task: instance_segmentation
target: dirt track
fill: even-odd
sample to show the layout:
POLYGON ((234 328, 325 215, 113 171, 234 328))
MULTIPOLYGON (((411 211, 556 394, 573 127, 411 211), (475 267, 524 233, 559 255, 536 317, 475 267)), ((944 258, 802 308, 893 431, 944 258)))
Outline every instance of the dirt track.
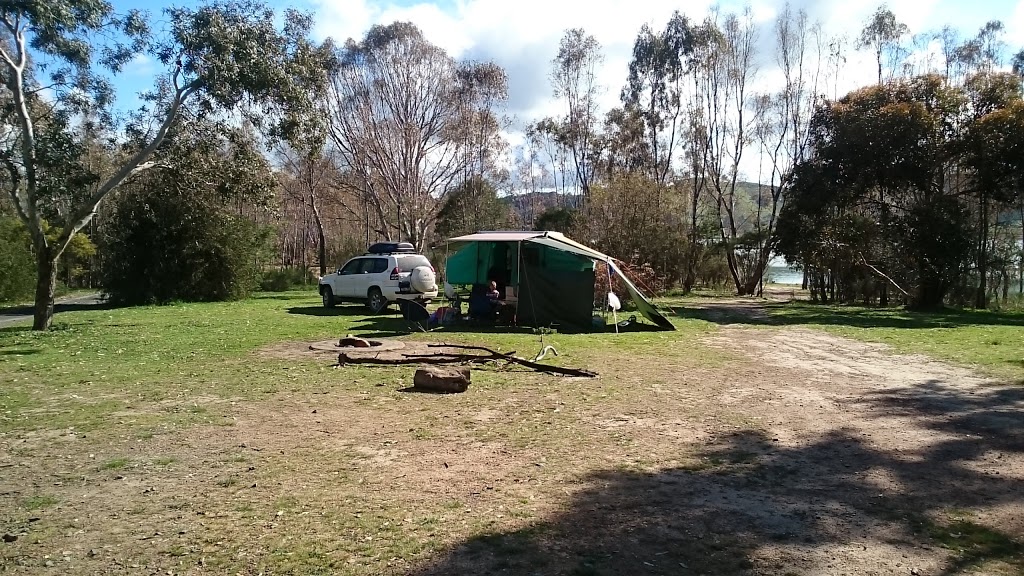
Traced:
MULTIPOLYGON (((686 403, 705 416, 702 425, 675 436, 701 457, 698 461, 644 475, 597 474, 590 479, 596 486, 575 494, 567 512, 542 525, 547 538, 527 541, 533 553, 601 557, 592 564, 595 574, 866 574, 889 575, 1022 574, 1024 565, 1024 388, 1005 385, 926 357, 895 354, 882 345, 864 343, 805 328, 752 327, 727 322, 703 343, 730 356, 727 373, 699 373, 686 403)), ((672 410, 668 403, 642 418, 622 418, 616 427, 637 439, 653 435, 644 446, 655 460, 667 461, 679 443, 664 431, 672 410)), ((504 564, 475 551, 471 541, 422 573, 429 574, 498 570, 504 564)), ((705 305, 707 318, 764 317, 759 304, 749 300, 726 300, 705 305)))

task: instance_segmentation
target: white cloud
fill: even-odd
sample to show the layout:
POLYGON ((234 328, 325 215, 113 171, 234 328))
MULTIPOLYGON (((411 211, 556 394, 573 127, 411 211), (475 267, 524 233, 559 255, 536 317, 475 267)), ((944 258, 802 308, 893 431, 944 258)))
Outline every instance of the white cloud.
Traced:
POLYGON ((150 57, 145 54, 140 53, 135 55, 132 59, 125 64, 123 72, 126 75, 142 77, 149 77, 154 75, 156 71, 156 62, 150 57))
POLYGON ((1024 49, 1024 0, 1020 0, 1017 5, 1007 25, 1007 39, 1010 44, 1013 54, 1019 50, 1024 49))
MULTIPOLYGON (((597 79, 605 88, 601 105, 606 109, 618 104, 618 93, 625 81, 634 39, 643 23, 661 30, 675 9, 679 9, 692 21, 702 21, 714 3, 724 12, 741 11, 748 4, 760 31, 759 49, 760 73, 754 89, 767 90, 780 78, 773 55, 773 22, 784 5, 784 0, 692 0, 684 4, 674 0, 449 0, 439 4, 426 1, 410 4, 364 0, 308 0, 318 13, 316 33, 321 37, 331 36, 338 41, 361 37, 371 25, 399 20, 415 22, 429 40, 447 50, 453 57, 492 60, 507 69, 510 85, 509 112, 516 115, 520 123, 561 112, 561 106, 552 97, 548 74, 559 41, 567 28, 582 27, 602 44, 605 61, 597 79)), ((1024 46, 1024 0, 993 0, 971 4, 941 0, 886 0, 890 10, 916 34, 938 29, 948 22, 961 30, 961 37, 972 37, 987 20, 1002 19, 1007 25, 1006 41, 1015 50, 1024 46)), ((843 94, 857 87, 873 83, 877 74, 873 55, 857 50, 855 44, 861 29, 882 0, 861 3, 847 0, 789 0, 792 10, 805 9, 812 21, 819 21, 826 36, 846 35, 846 64, 828 93, 843 94)))

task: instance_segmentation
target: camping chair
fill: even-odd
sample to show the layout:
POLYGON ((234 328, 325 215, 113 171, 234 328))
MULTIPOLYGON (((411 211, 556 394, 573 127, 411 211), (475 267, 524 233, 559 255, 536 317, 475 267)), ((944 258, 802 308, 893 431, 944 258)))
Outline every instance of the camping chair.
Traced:
POLYGON ((448 307, 452 308, 456 313, 457 317, 461 317, 463 309, 463 304, 468 302, 471 295, 470 291, 461 286, 457 287, 445 282, 444 287, 444 296, 448 307))
POLYGON ((427 331, 430 315, 429 311, 421 303, 411 300, 399 299, 397 302, 400 313, 402 317, 406 322, 410 332, 421 331, 427 331))
POLYGON ((488 286, 481 284, 476 284, 473 287, 468 300, 468 316, 472 319, 492 324, 497 320, 497 316, 498 308, 493 300, 487 294, 488 286))

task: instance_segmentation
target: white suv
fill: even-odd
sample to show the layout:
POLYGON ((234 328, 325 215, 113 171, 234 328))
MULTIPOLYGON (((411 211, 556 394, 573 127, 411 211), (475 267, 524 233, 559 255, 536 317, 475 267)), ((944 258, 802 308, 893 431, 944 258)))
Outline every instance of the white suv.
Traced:
POLYGON ((370 247, 367 254, 350 259, 335 273, 322 277, 319 282, 319 290, 325 307, 330 308, 340 301, 363 301, 373 313, 383 312, 390 303, 400 300, 428 301, 437 297, 438 292, 434 269, 426 257, 415 252, 413 246, 407 243, 378 243, 370 247))

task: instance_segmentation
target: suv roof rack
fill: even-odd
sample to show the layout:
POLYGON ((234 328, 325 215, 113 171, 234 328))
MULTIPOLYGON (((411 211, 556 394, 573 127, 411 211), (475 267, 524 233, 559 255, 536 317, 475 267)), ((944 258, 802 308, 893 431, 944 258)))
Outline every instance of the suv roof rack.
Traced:
POLYGON ((415 248, 411 243, 405 242, 379 242, 370 246, 367 251, 367 254, 383 255, 401 253, 415 253, 415 248))

